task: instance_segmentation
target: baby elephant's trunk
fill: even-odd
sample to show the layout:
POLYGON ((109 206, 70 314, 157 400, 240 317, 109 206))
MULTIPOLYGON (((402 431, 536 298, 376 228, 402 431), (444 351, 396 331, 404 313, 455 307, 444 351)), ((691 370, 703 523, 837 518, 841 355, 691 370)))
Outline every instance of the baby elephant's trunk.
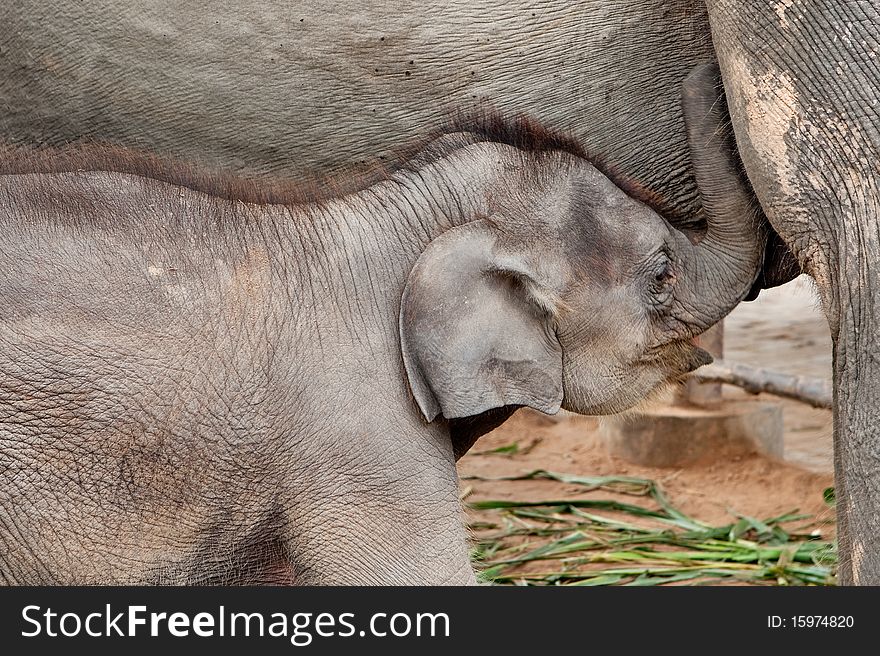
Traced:
POLYGON ((682 234, 676 234, 679 276, 676 294, 676 317, 680 319, 687 335, 698 334, 720 320, 747 296, 760 272, 766 240, 766 223, 740 161, 717 65, 707 64, 695 68, 684 82, 682 101, 692 161, 707 224, 706 234, 696 247, 682 234))

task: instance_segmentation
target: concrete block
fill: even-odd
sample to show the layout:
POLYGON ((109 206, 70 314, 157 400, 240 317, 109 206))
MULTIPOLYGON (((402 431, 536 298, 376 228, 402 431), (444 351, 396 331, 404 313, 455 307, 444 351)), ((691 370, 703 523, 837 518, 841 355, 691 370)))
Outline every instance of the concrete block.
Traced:
POLYGON ((636 464, 661 467, 673 467, 702 462, 707 462, 736 455, 759 452, 780 458, 783 454, 783 419, 781 405, 754 400, 725 400, 713 407, 683 406, 668 406, 647 411, 640 414, 609 418, 602 422, 599 435, 611 454, 636 464))

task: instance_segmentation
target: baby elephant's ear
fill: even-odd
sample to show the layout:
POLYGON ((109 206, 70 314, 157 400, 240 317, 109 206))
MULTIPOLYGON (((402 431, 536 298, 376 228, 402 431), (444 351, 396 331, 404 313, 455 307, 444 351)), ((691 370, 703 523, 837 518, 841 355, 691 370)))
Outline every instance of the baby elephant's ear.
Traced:
POLYGON ((402 297, 399 324, 403 360, 413 395, 426 419, 430 422, 440 414, 449 419, 476 415, 491 409, 510 405, 527 406, 549 414, 557 413, 562 400, 562 349, 555 336, 552 299, 544 293, 525 257, 513 252, 498 252, 493 228, 487 221, 478 221, 449 230, 431 242, 419 258, 409 275, 402 297))

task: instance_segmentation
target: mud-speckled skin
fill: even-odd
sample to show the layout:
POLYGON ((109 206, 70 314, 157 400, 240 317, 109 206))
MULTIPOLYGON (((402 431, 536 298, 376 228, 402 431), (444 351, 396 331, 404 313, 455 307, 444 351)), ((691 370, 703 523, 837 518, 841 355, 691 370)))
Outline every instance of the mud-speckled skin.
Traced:
POLYGON ((880 369, 877 364, 880 317, 880 167, 880 8, 874 0, 747 2, 735 0, 711 0, 707 2, 737 140, 748 175, 772 225, 817 284, 834 342, 835 424, 835 466, 842 583, 880 584, 880 369))
POLYGON ((620 410, 706 361, 688 339, 719 319, 747 293, 760 268, 763 240, 719 133, 714 77, 686 97, 697 117, 694 160, 712 220, 700 246, 615 186, 582 158, 559 150, 532 152, 459 134, 441 138, 414 164, 356 194, 301 206, 244 203, 132 174, 90 170, 0 175, 0 480, 0 580, 9 583, 166 583, 433 584, 474 582, 458 498, 455 461, 465 442, 503 420, 510 404, 590 413, 620 410), (437 416, 431 404, 465 421, 457 426, 437 416))
POLYGON ((301 2, 173 0, 46 2, 42 0, 19 0, 5 5, 0 22, 0 137, 19 142, 59 143, 84 137, 115 141, 209 165, 249 172, 324 173, 391 157, 394 149, 437 128, 455 114, 488 104, 506 114, 528 113, 550 128, 568 132, 654 196, 653 207, 679 225, 697 220, 699 206, 678 99, 682 81, 695 64, 714 59, 704 3, 693 0, 640 0, 417 2, 305 0, 301 2))

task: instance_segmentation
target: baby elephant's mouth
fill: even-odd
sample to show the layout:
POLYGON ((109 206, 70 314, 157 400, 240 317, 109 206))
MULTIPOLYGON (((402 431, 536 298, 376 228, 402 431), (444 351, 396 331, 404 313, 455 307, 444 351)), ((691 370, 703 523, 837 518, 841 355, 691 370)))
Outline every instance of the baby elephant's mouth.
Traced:
POLYGON ((692 372, 702 366, 712 363, 713 359, 712 355, 689 340, 682 340, 653 349, 643 358, 643 362, 653 367, 657 367, 667 370, 670 382, 692 372))
POLYGON ((688 350, 685 360, 686 371, 683 373, 690 373, 702 366, 710 364, 713 362, 713 356, 705 350, 696 346, 691 346, 688 350))
POLYGON ((680 380, 688 374, 703 366, 713 362, 713 358, 710 353, 687 340, 670 345, 663 354, 662 360, 668 371, 670 381, 680 380))

